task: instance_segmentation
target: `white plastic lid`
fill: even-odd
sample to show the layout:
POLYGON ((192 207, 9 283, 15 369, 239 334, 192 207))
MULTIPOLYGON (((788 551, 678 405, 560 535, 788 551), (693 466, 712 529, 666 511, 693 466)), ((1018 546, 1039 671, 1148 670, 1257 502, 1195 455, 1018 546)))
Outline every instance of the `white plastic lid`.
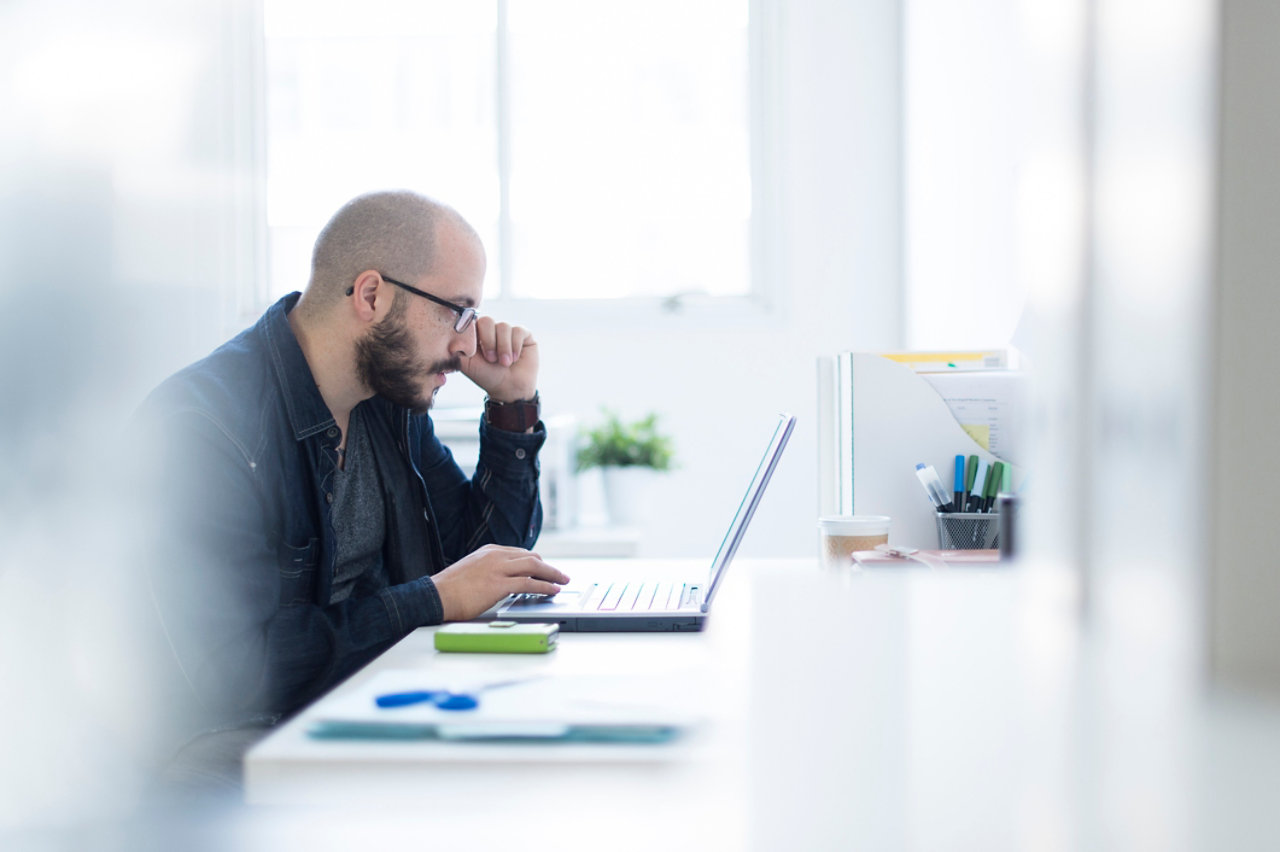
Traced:
POLYGON ((887 535, 889 531, 891 517, 882 515, 830 515, 819 517, 818 525, 826 534, 835 535, 858 536, 887 535))

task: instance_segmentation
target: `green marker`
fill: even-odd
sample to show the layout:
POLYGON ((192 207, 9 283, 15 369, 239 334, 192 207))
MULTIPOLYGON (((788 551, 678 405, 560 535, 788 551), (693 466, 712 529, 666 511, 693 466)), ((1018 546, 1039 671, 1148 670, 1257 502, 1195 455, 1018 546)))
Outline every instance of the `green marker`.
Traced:
POLYGON ((967 460, 965 476, 965 483, 964 490, 967 492, 972 492, 977 472, 979 458, 975 455, 970 455, 967 460))
POLYGON ((979 511, 986 513, 990 511, 1003 478, 1004 462, 995 462, 989 467, 987 480, 984 484, 982 505, 979 511))

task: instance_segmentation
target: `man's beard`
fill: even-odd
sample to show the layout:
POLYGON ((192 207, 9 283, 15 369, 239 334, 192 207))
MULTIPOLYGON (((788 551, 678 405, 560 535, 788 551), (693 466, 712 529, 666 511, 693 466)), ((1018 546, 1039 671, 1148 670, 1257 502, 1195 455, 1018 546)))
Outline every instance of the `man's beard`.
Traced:
POLYGON ((427 365, 415 357, 412 335, 394 311, 370 330, 366 336, 356 342, 356 361, 357 375, 364 384, 376 394, 395 404, 409 409, 415 414, 425 414, 434 403, 434 391, 425 398, 421 396, 422 380, 433 373, 459 370, 461 362, 456 358, 427 365))

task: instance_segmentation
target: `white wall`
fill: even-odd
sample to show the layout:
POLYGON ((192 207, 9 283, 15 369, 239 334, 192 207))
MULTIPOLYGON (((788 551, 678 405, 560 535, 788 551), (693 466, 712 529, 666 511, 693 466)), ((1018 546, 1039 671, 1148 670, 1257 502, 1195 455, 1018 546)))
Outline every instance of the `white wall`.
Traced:
MULTIPOLYGON (((1022 312, 1027 279, 1018 270, 1019 192, 1025 181, 1036 116, 1061 107, 1061 91, 1035 87, 1047 79, 1038 66, 1049 65, 1042 53, 1026 51, 1027 34, 1019 15, 1020 0, 906 0, 904 6, 904 295, 905 345, 911 349, 991 348, 1009 344, 1022 312)), ((1054 4, 1047 0, 1037 5, 1037 15, 1054 4)))

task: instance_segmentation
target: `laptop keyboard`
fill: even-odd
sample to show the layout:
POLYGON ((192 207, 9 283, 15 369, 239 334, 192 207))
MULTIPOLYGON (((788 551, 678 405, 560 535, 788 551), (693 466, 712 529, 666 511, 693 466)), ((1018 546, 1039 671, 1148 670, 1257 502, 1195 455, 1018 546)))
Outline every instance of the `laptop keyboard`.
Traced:
POLYGON ((595 608, 600 611, 661 611, 678 609, 685 605, 698 603, 699 587, 681 583, 641 582, 619 582, 608 585, 595 608))
MULTIPOLYGON (((593 586, 583 596, 584 608, 600 611, 658 611, 677 610, 686 606, 697 606, 700 602, 701 586, 667 582, 621 582, 593 586)), ((512 599, 512 605, 543 603, 554 600, 554 596, 530 594, 521 594, 512 599)))

